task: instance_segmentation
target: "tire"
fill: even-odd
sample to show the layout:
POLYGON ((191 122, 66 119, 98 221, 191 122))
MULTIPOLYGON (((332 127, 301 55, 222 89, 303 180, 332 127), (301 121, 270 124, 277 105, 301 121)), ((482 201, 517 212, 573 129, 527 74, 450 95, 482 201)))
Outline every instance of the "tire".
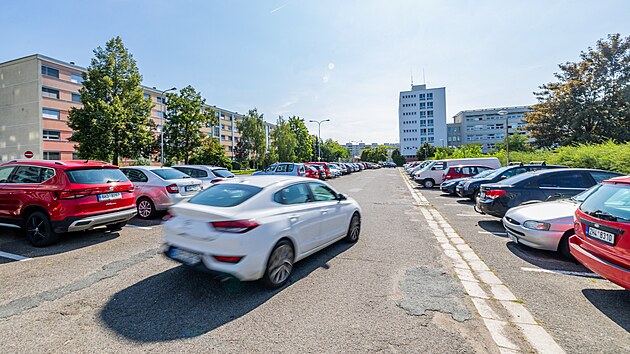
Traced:
POLYGON ((289 279, 293 269, 294 251, 292 244, 287 240, 281 240, 276 244, 271 253, 268 260, 266 269, 262 279, 264 285, 270 289, 276 289, 285 285, 289 279))
POLYGON ((138 211, 137 215, 142 219, 151 219, 155 214, 155 208, 154 204, 149 198, 143 197, 144 198, 140 198, 137 202, 137 211, 138 211))
POLYGON ((478 190, 476 190, 470 198, 470 200, 476 203, 477 200, 480 194, 480 191, 478 190))
POLYGON ((570 254, 570 249, 568 241, 569 237, 570 237, 575 234, 574 233, 573 231, 569 231, 564 234, 559 243, 558 247, 558 251, 562 256, 564 258, 568 260, 575 261, 575 259, 571 253, 570 254))
POLYGON ((122 229, 127 223, 127 221, 123 222, 112 224, 106 226, 108 231, 113 232, 122 230, 122 229))
POLYGON ((434 180, 430 179, 425 179, 422 183, 422 185, 426 188, 432 188, 435 184, 434 180))
POLYGON ((59 241, 59 235, 53 229, 48 216, 44 212, 36 211, 26 217, 25 228, 26 239, 35 247, 43 247, 51 245, 59 241))
POLYGON ((360 215, 358 213, 354 213, 351 219, 346 237, 343 239, 347 242, 351 243, 355 243, 358 241, 360 233, 361 225, 360 215))

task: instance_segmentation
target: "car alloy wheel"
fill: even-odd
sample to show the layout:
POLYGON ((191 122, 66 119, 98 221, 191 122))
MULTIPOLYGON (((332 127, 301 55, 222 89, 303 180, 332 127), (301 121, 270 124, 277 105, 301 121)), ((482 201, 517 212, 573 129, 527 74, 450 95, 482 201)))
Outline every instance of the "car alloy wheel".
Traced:
POLYGON ((292 245, 286 240, 282 240, 276 245, 271 253, 267 266, 267 267, 264 277, 265 284, 270 288, 274 289, 283 286, 288 280, 293 268, 294 251, 292 245))
POLYGON ((426 188, 432 188, 434 185, 434 181, 430 179, 428 179, 423 181, 423 186, 426 188))
POLYGON ((150 218, 153 214, 154 213, 154 209, 153 205, 151 201, 147 199, 141 199, 138 203, 137 208, 138 210, 138 214, 141 218, 146 219, 150 218))
POLYGON ((352 218, 350 224, 346 238, 346 241, 349 242, 353 243, 358 241, 360 233, 361 222, 360 221, 360 216, 356 213, 355 213, 352 218))

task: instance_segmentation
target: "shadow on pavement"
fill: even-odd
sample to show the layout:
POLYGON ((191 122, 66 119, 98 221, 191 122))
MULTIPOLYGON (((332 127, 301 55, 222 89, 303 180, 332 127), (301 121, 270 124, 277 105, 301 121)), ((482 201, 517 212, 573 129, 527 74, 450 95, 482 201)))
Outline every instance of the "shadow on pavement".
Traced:
POLYGON ((622 289, 613 290, 609 289, 583 289, 582 292, 585 297, 600 311, 605 315, 624 329, 625 331, 630 332, 630 291, 622 289))
POLYGON ((513 242, 508 242, 506 246, 510 252, 527 262, 542 269, 557 271, 562 271, 586 273, 591 273, 591 271, 576 261, 566 259, 558 252, 539 250, 521 244, 517 244, 513 242))
MULTIPOLYGON (((141 281, 115 294, 101 311, 100 316, 102 322, 109 328, 118 334, 130 340, 138 342, 158 342, 199 336, 245 315, 266 302, 283 289, 271 291, 254 282, 240 282, 233 279, 221 281, 209 274, 195 271, 184 266, 179 266, 141 281)), ((329 269, 328 261, 349 249, 352 245, 341 241, 297 263, 288 286, 300 280, 319 268, 329 269)))
POLYGON ((478 225, 484 230, 493 234, 487 236, 493 236, 503 238, 508 238, 504 227, 500 219, 495 220, 482 220, 478 221, 478 225))
POLYGON ((467 205, 474 206, 475 204, 476 203, 467 198, 463 199, 461 197, 457 196, 460 199, 456 201, 458 203, 463 205, 467 205))

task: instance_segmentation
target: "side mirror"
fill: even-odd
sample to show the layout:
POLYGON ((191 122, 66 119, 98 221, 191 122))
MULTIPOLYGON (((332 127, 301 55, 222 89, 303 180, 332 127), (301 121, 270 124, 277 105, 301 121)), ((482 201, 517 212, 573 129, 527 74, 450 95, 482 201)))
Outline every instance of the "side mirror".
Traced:
POLYGON ((507 176, 503 175, 501 177, 500 175, 500 180, 503 180, 507 178, 507 176))
POLYGON ((337 195, 337 200, 340 201, 347 200, 347 196, 343 194, 342 195, 341 193, 337 195))
POLYGON ((432 167, 431 170, 436 170, 436 167, 432 167))

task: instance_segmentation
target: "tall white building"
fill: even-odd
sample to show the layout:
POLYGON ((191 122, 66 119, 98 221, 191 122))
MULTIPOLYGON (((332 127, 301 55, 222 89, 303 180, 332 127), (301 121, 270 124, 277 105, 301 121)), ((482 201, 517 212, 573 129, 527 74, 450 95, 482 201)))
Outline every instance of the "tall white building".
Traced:
POLYGON ((426 88, 426 85, 412 85, 411 91, 406 91, 400 92, 399 103, 399 124, 400 152, 406 158, 414 158, 419 147, 426 142, 435 146, 447 146, 446 100, 445 99, 445 88, 426 88))

